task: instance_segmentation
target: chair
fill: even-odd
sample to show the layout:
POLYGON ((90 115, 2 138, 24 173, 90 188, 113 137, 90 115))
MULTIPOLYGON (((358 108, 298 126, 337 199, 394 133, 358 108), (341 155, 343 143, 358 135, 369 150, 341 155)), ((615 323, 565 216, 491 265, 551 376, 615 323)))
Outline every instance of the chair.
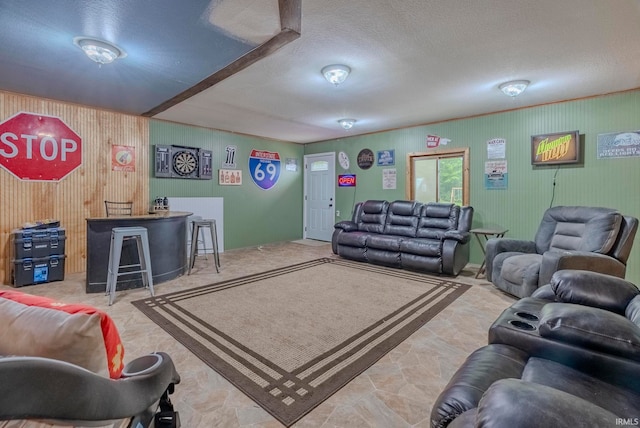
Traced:
MULTIPOLYGON (((212 219, 208 219, 194 218, 191 222, 191 235, 190 254, 189 261, 188 274, 189 276, 195 263, 195 259, 199 254, 198 238, 203 229, 208 228, 211 236, 213 249, 212 248, 215 267, 218 274, 220 265, 218 248, 216 222, 212 219)), ((206 248, 203 248, 203 253, 206 254, 206 248)))
POLYGON ((0 421, 13 420, 18 421, 15 426, 32 426, 22 424, 25 420, 37 422, 45 420, 57 426, 104 426, 120 419, 130 419, 129 426, 142 428, 179 427, 179 417, 169 398, 180 378, 169 355, 157 352, 140 357, 126 365, 121 378, 115 379, 105 378, 74 364, 48 358, 25 356, 0 356, 0 375, 3 380, 0 384, 0 421), (166 425, 159 425, 162 420, 166 425))
POLYGON ((108 201, 104 200, 105 205, 106 215, 107 217, 122 216, 131 216, 132 212, 133 202, 122 202, 108 201))
POLYGON ((106 311, 87 305, 63 302, 13 290, 0 290, 0 423, 1 427, 64 426, 86 427, 107 426, 125 426, 120 419, 129 419, 128 427, 144 428, 179 427, 179 416, 168 399, 181 379, 170 356, 163 352, 148 353, 125 363, 125 349, 115 322, 106 311))
MULTIPOLYGON (((193 230, 193 221, 201 221, 204 219, 200 216, 192 215, 187 218, 187 248, 190 252, 191 244, 191 234, 193 230)), ((205 253, 205 259, 207 259, 206 252, 206 246, 205 242, 204 228, 201 228, 198 237, 197 244, 198 248, 202 248, 205 253)))
POLYGON ((626 273, 626 266, 638 225, 638 218, 625 216, 613 209, 596 207, 558 206, 546 210, 533 241, 504 238, 494 238, 487 241, 485 261, 486 278, 498 288, 517 297, 528 297, 539 287, 548 284, 554 272, 564 269, 576 269, 598 272, 624 278, 626 273))
POLYGON ((433 406, 432 427, 536 427, 613 426, 616 420, 637 421, 640 416, 640 292, 634 284, 614 276, 583 270, 560 270, 553 275, 550 284, 538 289, 532 296, 518 300, 503 312, 490 328, 487 345, 472 353, 454 375, 433 406))
POLYGON ((151 266, 147 229, 143 227, 117 227, 112 229, 107 278, 106 293, 109 297, 109 306, 114 302, 117 283, 117 278, 122 275, 141 274, 144 287, 149 289, 152 296, 154 296, 153 280, 151 266), (123 243, 126 240, 135 240, 139 259, 139 263, 127 265, 120 265, 123 243), (137 267, 141 269, 135 270, 126 270, 120 273, 120 269, 129 269, 137 267))

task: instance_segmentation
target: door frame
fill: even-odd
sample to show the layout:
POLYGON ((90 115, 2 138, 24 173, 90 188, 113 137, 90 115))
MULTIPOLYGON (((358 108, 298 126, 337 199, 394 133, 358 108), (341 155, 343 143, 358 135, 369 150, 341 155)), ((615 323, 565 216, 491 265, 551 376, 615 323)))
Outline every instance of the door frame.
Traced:
POLYGON ((303 196, 303 239, 307 239, 307 220, 308 222, 307 213, 308 179, 308 167, 309 162, 308 160, 314 157, 325 156, 331 157, 330 165, 333 165, 334 171, 332 179, 333 183, 331 187, 333 201, 332 208, 332 217, 335 222, 336 200, 336 192, 335 185, 336 179, 335 175, 336 169, 336 152, 322 152, 324 153, 319 153, 304 155, 303 160, 303 166, 304 170, 303 179, 303 187, 304 191, 303 196))
POLYGON ((414 192, 414 186, 413 159, 421 157, 432 157, 436 158, 441 157, 451 157, 462 156, 463 158, 462 184, 463 188, 463 200, 462 204, 466 206, 470 205, 470 162, 469 155, 470 149, 468 148, 446 149, 442 149, 425 152, 413 152, 407 154, 406 179, 405 194, 407 200, 411 200, 411 196, 414 192))

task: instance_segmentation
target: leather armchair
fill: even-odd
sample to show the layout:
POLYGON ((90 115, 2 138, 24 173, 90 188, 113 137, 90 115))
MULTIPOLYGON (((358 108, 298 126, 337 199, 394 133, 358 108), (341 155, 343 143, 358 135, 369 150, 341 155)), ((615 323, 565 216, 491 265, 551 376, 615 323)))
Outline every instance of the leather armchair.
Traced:
POLYGON ((624 216, 612 208, 557 206, 546 210, 533 241, 509 238, 494 238, 487 241, 485 261, 487 279, 498 288, 517 297, 529 297, 538 287, 548 284, 553 274, 558 270, 567 269, 589 270, 624 278, 626 271, 626 265, 638 226, 638 218, 624 216))
POLYGON ((562 426, 615 426, 617 419, 636 421, 640 416, 640 292, 635 285, 622 279, 594 272, 565 270, 553 275, 550 285, 515 303, 496 320, 489 331, 489 345, 474 352, 458 370, 438 399, 432 410, 432 427, 489 426, 493 427, 562 426))

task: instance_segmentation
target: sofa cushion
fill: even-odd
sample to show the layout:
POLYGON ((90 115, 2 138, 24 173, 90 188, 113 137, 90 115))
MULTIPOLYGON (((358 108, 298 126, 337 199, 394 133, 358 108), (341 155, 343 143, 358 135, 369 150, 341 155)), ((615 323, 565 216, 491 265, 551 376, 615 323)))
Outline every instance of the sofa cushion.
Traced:
POLYGON ((443 273, 442 265, 443 261, 442 257, 423 256, 406 253, 400 253, 400 259, 401 267, 413 270, 438 274, 443 273))
POLYGON ((558 206, 546 210, 535 237, 536 251, 541 254, 551 249, 562 250, 574 250, 606 254, 612 249, 620 229, 622 221, 622 216, 618 211, 607 208, 558 206))
POLYGON ((626 309, 625 315, 629 320, 635 324, 640 328, 640 296, 636 296, 629 304, 626 309))
POLYGON ((456 230, 457 228, 460 207, 454 204, 436 203, 430 203, 423 205, 418 223, 418 227, 416 233, 416 237, 436 239, 443 239, 446 231, 451 230, 456 230))
POLYGON ((480 401, 478 407, 475 427, 482 428, 495 427, 522 428, 545 427, 563 428, 586 427, 607 427, 612 425, 620 416, 591 402, 559 390, 542 385, 517 379, 500 379, 492 384, 480 401))
POLYGON ((502 265, 501 274, 502 278, 512 283, 517 284, 529 283, 530 284, 537 284, 538 280, 540 266, 542 259, 542 255, 536 254, 521 254, 506 258, 505 259, 502 265))
POLYGON ((123 368, 124 349, 114 323, 106 313, 86 305, 61 303, 49 298, 31 295, 11 290, 0 290, 0 355, 33 356, 60 360, 74 364, 101 375, 119 378, 123 368))
POLYGON ((385 222, 389 203, 387 201, 373 200, 363 202, 360 217, 357 221, 359 230, 362 231, 382 234, 384 231, 385 222))
POLYGON ((353 247, 364 248, 370 235, 370 233, 358 231, 354 231, 356 232, 342 233, 338 235, 337 240, 338 245, 352 246, 353 247))
POLYGON ((419 215, 422 206, 423 205, 414 201, 395 201, 389 204, 384 232, 385 234, 402 236, 415 237, 417 228, 419 215))
POLYGON ((634 284, 623 279, 602 273, 575 269, 561 270, 554 273, 550 281, 551 288, 554 293, 554 299, 566 303, 571 303, 596 307, 623 315, 630 301, 640 293, 638 289, 634 284))
POLYGON ((521 379, 550 387, 570 394, 579 397, 616 414, 631 416, 628 409, 634 409, 640 401, 640 396, 627 389, 616 386, 580 371, 554 361, 537 357, 532 357, 528 361, 523 372, 521 379))
POLYGON ((366 243, 367 248, 387 250, 388 251, 398 252, 403 238, 402 236, 388 235, 383 235, 371 234, 368 238, 366 243))
POLYGON ((366 253, 366 257, 367 261, 382 265, 393 267, 401 267, 401 261, 399 252, 371 248, 367 248, 366 253))
POLYGON ((442 250, 442 243, 439 239, 413 238, 402 239, 400 243, 399 248, 402 253, 409 253, 423 256, 436 257, 441 256, 442 250))
POLYGON ((543 306, 540 313, 539 332, 541 337, 560 341, 591 349, 640 361, 640 329, 632 322, 623 316, 602 309, 567 303, 550 303, 543 306))

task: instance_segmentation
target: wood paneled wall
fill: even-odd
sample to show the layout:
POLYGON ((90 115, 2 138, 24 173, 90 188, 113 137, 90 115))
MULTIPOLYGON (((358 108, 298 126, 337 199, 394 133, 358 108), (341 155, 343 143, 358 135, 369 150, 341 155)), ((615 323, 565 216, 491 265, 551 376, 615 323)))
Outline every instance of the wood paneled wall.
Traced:
POLYGON ((10 252, 10 239, 12 230, 21 227, 25 222, 43 219, 58 219, 67 232, 65 273, 82 272, 86 270, 86 217, 101 217, 105 215, 104 200, 133 201, 135 214, 145 214, 149 207, 149 144, 148 119, 99 110, 80 106, 4 92, 0 92, 0 121, 4 121, 20 111, 59 117, 82 138, 83 164, 60 182, 44 182, 22 181, 0 167, 0 258, 3 262, 0 268, 0 278, 9 284, 10 252), (135 147, 135 172, 125 172, 111 171, 111 154, 112 144, 135 147))

